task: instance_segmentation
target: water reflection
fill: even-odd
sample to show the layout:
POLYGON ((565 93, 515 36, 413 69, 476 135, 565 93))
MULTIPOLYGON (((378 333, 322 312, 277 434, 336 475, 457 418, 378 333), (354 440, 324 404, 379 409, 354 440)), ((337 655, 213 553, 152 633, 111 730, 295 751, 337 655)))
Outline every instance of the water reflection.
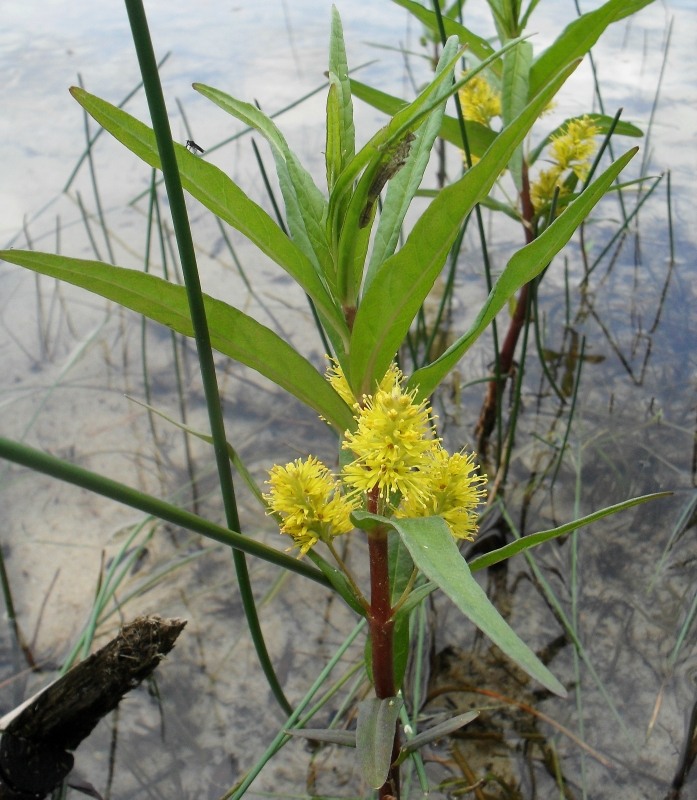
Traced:
MULTIPOLYGON (((433 782, 490 767, 513 788, 501 797, 551 797, 558 758, 568 796, 579 796, 581 779, 593 798, 653 798, 667 791, 684 735, 683 711, 695 698, 689 660, 694 639, 690 616, 694 595, 694 305, 692 203, 695 122, 692 84, 694 9, 674 4, 678 16, 651 139, 652 169, 673 168, 674 258, 666 239, 667 195, 659 188, 629 232, 584 284, 583 256, 573 247, 543 282, 537 312, 547 358, 566 403, 550 390, 536 358, 528 359, 524 406, 505 500, 518 514, 489 522, 508 533, 543 529, 632 495, 670 487, 674 498, 595 526, 575 539, 487 577, 492 591, 523 639, 548 652, 553 670, 578 690, 576 706, 541 698, 515 675, 493 680, 502 663, 442 602, 433 621, 432 695, 423 712, 436 714, 439 702, 464 703, 484 684, 497 685, 516 702, 492 710, 483 737, 498 736, 496 755, 457 743, 434 751, 433 782), (526 714, 521 705, 533 705, 586 740, 593 752, 583 751, 556 727, 526 714), (588 660, 577 659, 560 623, 560 610, 571 616, 588 660), (571 383, 582 380, 572 428, 567 429, 571 383), (516 758, 521 738, 526 744, 527 761, 516 758), (609 770, 595 752, 614 760, 609 770)), ((192 346, 70 287, 5 268, 2 274, 3 432, 162 497, 188 498, 214 519, 221 516, 207 446, 181 431, 123 397, 128 394, 180 420, 177 384, 184 385, 186 422, 193 430, 208 430, 192 346)), ((190 618, 187 632, 152 684, 132 694, 77 755, 81 774, 113 797, 218 797, 249 768, 284 721, 261 681, 245 630, 228 553, 168 526, 143 527, 136 542, 148 551, 148 568, 128 573, 115 595, 121 608, 102 627, 108 634, 122 614, 157 613, 190 618)), ((329 3, 224 8, 202 4, 153 4, 151 22, 158 47, 175 51, 163 73, 168 97, 181 97, 184 113, 173 117, 181 143, 192 137, 243 186, 263 190, 247 137, 214 151, 239 128, 189 90, 192 79, 211 83, 275 111, 323 83, 329 3)), ((22 216, 56 197, 82 147, 75 143, 83 121, 65 90, 79 68, 91 90, 118 101, 139 81, 121 7, 100 10, 98 37, 91 6, 46 7, 46 35, 31 36, 26 7, 10 3, 4 41, 13 131, 7 131, 2 206, 4 239, 21 230, 22 216)), ((58 665, 81 627, 104 569, 142 520, 136 513, 39 476, 1 465, 5 553, 22 632, 43 673, 28 676, 7 632, 2 637, 8 707, 58 665)), ((134 266, 147 249, 146 199, 127 205, 147 190, 152 176, 105 136, 93 151, 109 224, 99 227, 86 163, 70 197, 61 196, 13 241, 134 266)), ((322 348, 310 325, 304 298, 280 272, 190 204, 207 289, 275 327, 321 364, 322 348)), ((253 562, 254 584, 263 588, 262 621, 289 696, 296 701, 352 625, 350 613, 313 586, 253 562)), ((231 443, 260 482, 269 464, 312 451, 331 461, 335 454, 325 426, 254 373, 219 360, 231 443)), ((662 60, 664 10, 659 6, 614 29, 596 55, 608 102, 625 105, 625 117, 647 124, 662 60)), ((350 796, 360 784, 350 757, 292 742, 259 779, 258 790, 350 796)), ((491 351, 484 341, 440 400, 443 426, 451 448, 469 443, 482 391, 467 384, 485 374, 491 351)), ((363 38, 416 45, 417 34, 391 6, 368 3, 342 10, 353 64, 376 57, 363 38)), ((324 97, 319 93, 278 121, 321 178, 324 97)), ((467 299, 482 283, 471 271, 479 245, 471 238, 454 311, 454 330, 466 328, 467 299)), ((383 52, 364 80, 404 95, 400 58, 383 52)), ((243 529, 278 545, 277 535, 243 487, 240 496, 243 529)), ((591 99, 587 72, 581 73, 557 113, 564 117, 580 96, 591 99)), ((153 262, 176 272, 169 232, 151 250, 153 262)), ((592 256, 608 238, 600 226, 588 225, 585 238, 592 256)), ((373 131, 379 117, 360 106, 361 131, 373 131)), ((541 24, 541 37, 554 35, 558 21, 541 24)), ((146 118, 141 94, 128 110, 146 118)))

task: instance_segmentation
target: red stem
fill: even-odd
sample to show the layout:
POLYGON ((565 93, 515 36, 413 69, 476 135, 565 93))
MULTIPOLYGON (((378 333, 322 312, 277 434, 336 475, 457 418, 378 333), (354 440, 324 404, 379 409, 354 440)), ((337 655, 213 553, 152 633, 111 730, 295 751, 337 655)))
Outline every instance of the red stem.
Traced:
MULTIPOLYGON (((493 429, 505 379, 510 374, 520 333, 524 325, 530 289, 530 284, 524 284, 519 293, 515 309, 506 336, 500 349, 498 361, 501 381, 491 380, 488 385, 487 395, 481 411, 477 426, 478 442, 478 451, 484 452, 487 441, 493 429)), ((534 217, 534 209, 531 199, 527 163, 523 160, 522 173, 522 186, 520 197, 526 245, 534 240, 535 234, 532 224, 534 217)))
MULTIPOLYGON (((371 601, 369 619, 372 653, 372 666, 376 697, 382 699, 396 696, 396 688, 394 678, 393 637, 394 620, 392 614, 388 559, 388 534, 384 528, 377 528, 369 534, 371 601)), ((384 785, 379 789, 379 799, 386 800, 390 797, 399 800, 399 767, 392 766, 384 785)), ((377 493, 374 489, 368 497, 368 510, 375 514, 377 510, 377 493)), ((394 762, 398 756, 400 747, 398 726, 396 725, 392 756, 394 762)))

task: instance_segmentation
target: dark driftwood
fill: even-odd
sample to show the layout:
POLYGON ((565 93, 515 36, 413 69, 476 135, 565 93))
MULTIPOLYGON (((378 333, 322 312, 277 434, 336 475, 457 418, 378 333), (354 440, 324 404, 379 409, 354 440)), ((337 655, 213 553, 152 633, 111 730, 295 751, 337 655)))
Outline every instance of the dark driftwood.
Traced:
POLYGON ((187 621, 176 619, 167 620, 153 616, 138 618, 124 626, 116 637, 98 651, 80 663, 17 710, 0 721, 3 727, 0 743, 0 800, 40 800, 58 786, 71 770, 73 763, 72 751, 89 735, 101 718, 117 707, 122 697, 152 673, 162 659, 172 649, 187 621))

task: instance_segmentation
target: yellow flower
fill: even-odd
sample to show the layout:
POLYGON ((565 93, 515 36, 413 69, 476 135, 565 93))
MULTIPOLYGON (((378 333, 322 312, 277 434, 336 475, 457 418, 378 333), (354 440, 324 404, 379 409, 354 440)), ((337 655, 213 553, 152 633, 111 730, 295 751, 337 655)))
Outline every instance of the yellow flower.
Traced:
POLYGON ((326 371, 325 376, 329 383, 349 407, 353 408, 358 406, 357 401, 350 387, 339 362, 332 358, 329 358, 329 366, 326 371))
MULTIPOLYGON (((330 365, 326 372, 326 377, 329 383, 346 403, 355 410, 356 416, 358 416, 360 405, 354 395, 345 376, 342 368, 338 361, 329 357, 330 365)), ((404 375, 396 364, 393 361, 388 368, 384 376, 377 387, 385 391, 390 391, 395 382, 400 384, 404 379, 404 375)))
POLYGON ((560 196, 569 192, 564 186, 561 179, 562 171, 556 164, 549 169, 540 171, 537 180, 532 183, 530 189, 531 200, 535 211, 538 211, 551 201, 557 186, 560 188, 560 196))
POLYGON ((532 183, 530 192, 533 206, 537 212, 551 201, 556 187, 560 187, 560 196, 569 193, 564 184, 564 172, 572 171, 580 181, 587 177, 596 147, 594 137, 601 131, 587 115, 581 118, 569 121, 564 132, 551 138, 550 153, 553 165, 548 169, 540 172, 537 179, 532 183))
POLYGON ((552 158, 562 171, 568 169, 572 170, 579 180, 584 180, 590 168, 591 160, 596 149, 595 137, 599 134, 600 130, 589 117, 585 116, 578 119, 569 120, 565 132, 553 137, 550 152, 552 158))
POLYGON ((433 450, 422 466, 423 483, 428 487, 425 503, 415 503, 411 497, 405 497, 397 512, 397 517, 420 517, 438 515, 444 519, 455 538, 472 540, 476 534, 478 516, 476 509, 487 492, 483 487, 487 477, 477 474, 474 454, 457 453, 450 455, 441 447, 433 450))
POLYGON ((588 116, 569 121, 564 132, 552 139, 550 150, 552 158, 562 171, 570 168, 581 181, 587 176, 592 157, 596 150, 596 143, 594 138, 600 131, 588 116))
POLYGON ((298 459, 284 466, 276 465, 270 470, 270 479, 266 482, 272 488, 264 497, 269 506, 270 512, 281 516, 281 532, 291 536, 302 556, 319 541, 329 541, 336 536, 351 531, 353 527, 349 515, 358 506, 340 493, 340 485, 327 467, 315 457, 311 456, 305 461, 298 459))
POLYGON ((423 491, 419 468, 425 456, 439 441, 432 436, 432 411, 425 401, 416 403, 415 392, 405 393, 402 388, 403 375, 394 364, 388 371, 374 395, 364 398, 364 404, 359 411, 356 432, 346 432, 342 448, 353 452, 357 458, 342 469, 343 480, 355 493, 377 491, 379 496, 388 505, 396 495, 412 498, 415 503, 421 502, 423 491))
POLYGON ((477 74, 464 84, 458 92, 462 108, 464 119, 474 121, 489 126, 492 118, 501 115, 501 100, 500 95, 481 74, 477 74))

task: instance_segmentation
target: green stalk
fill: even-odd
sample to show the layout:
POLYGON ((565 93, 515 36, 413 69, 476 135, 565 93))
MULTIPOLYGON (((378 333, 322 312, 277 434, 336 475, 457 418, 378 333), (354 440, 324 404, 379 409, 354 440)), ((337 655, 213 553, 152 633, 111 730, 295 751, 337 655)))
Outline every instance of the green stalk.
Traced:
MULTIPOLYGON (((142 0, 126 0, 126 7, 157 143, 185 282, 213 440, 213 444, 227 524, 231 529, 239 531, 240 527, 230 464, 228 457, 224 423, 210 339, 192 237, 163 94, 142 0)), ((244 554, 234 548, 233 557, 241 596, 250 633, 261 665, 274 696, 286 713, 291 713, 292 709, 283 692, 272 665, 261 630, 244 554)))
POLYGON ((88 490, 189 530, 253 556, 257 557, 310 579, 330 589, 332 585, 319 570, 311 565, 228 528, 216 524, 202 517, 116 481, 6 438, 0 436, 0 457, 88 490))

